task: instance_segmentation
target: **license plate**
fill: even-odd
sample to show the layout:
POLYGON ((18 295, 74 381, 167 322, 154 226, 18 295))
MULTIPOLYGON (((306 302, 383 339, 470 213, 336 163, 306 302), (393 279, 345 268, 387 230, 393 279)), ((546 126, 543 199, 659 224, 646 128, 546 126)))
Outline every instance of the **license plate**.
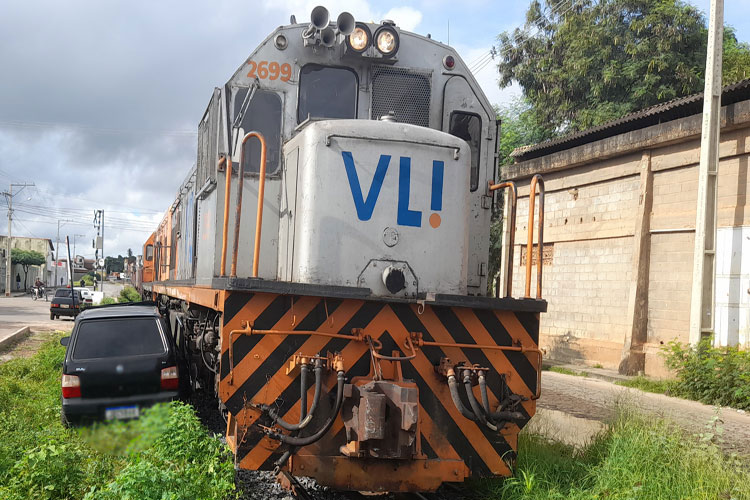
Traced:
POLYGON ((69 305, 67 304, 60 304, 60 308, 69 308, 69 305))
POLYGON ((105 411, 105 416, 106 420, 118 420, 135 418, 139 418, 139 408, 136 406, 126 406, 124 407, 119 407, 107 408, 105 411))

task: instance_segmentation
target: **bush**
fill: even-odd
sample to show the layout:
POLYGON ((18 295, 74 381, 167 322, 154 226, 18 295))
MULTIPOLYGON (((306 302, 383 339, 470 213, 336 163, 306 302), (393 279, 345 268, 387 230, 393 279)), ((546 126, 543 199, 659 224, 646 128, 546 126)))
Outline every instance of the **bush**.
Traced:
POLYGON ((677 373, 677 379, 671 388, 674 394, 714 405, 728 406, 740 409, 750 409, 750 352, 731 347, 713 347, 710 339, 705 339, 695 346, 688 346, 672 340, 666 348, 666 365, 677 373))
POLYGON ((139 293, 136 289, 131 286, 126 286, 121 290, 119 295, 119 299, 118 299, 120 303, 131 302, 141 302, 141 297, 139 293))
POLYGON ((103 297, 101 301, 100 300, 100 305, 103 305, 114 304, 118 302, 113 298, 111 297, 103 297))
POLYGON ((92 275, 88 274, 87 274, 82 277, 82 278, 86 286, 93 286, 94 284, 94 278, 92 275))

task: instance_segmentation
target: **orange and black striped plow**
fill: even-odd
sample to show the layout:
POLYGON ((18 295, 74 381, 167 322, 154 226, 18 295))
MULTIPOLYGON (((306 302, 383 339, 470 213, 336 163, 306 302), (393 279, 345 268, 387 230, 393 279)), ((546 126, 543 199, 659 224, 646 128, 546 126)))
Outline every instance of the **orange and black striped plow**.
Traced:
POLYGON ((227 291, 223 311, 219 394, 229 413, 227 439, 239 467, 252 470, 272 470, 280 465, 294 475, 315 477, 319 483, 343 490, 374 491, 433 491, 443 482, 459 482, 470 476, 511 475, 516 455, 518 433, 533 415, 540 388, 541 353, 538 349, 539 307, 513 307, 524 300, 498 301, 505 309, 459 307, 227 291), (309 424, 300 431, 284 431, 276 425, 281 418, 285 422, 302 422, 310 400, 315 407, 315 382, 299 368, 306 363, 322 372, 319 402, 308 418, 309 424), (460 401, 455 402, 448 383, 452 374, 457 375, 460 401), (326 432, 311 444, 298 444, 321 430, 326 432), (337 372, 346 376, 343 392, 339 387, 337 372), (301 383, 305 380, 305 398, 301 383))

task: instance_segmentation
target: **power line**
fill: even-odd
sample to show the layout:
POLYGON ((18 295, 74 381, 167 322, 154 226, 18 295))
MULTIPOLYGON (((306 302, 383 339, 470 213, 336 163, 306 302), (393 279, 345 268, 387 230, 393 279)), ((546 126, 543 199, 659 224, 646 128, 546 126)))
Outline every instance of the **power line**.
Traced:
POLYGON ((111 128, 87 126, 73 123, 57 122, 24 121, 16 120, 0 120, 0 127, 7 128, 21 128, 25 129, 34 128, 57 128, 70 129, 94 133, 113 134, 154 135, 184 137, 197 137, 197 131, 177 130, 144 130, 111 128))
MULTIPOLYGON (((50 224, 55 225, 57 224, 56 220, 54 221, 48 221, 29 219, 18 219, 14 218, 14 221, 20 220, 28 223, 43 224, 50 224)), ((152 232, 154 228, 147 230, 138 229, 130 228, 118 228, 119 230, 126 231, 148 234, 152 232)), ((90 221, 88 222, 68 221, 65 223, 77 226, 81 226, 90 227, 91 223, 90 221)))
MULTIPOLYGON (((47 196, 53 198, 61 198, 69 201, 72 199, 83 201, 90 204, 110 206, 125 208, 129 208, 129 205, 115 204, 110 202, 100 201, 89 198, 81 198, 80 196, 62 195, 50 192, 44 189, 35 188, 35 191, 41 196, 47 196)), ((144 209, 139 209, 138 212, 150 212, 159 214, 164 213, 164 210, 144 209)), ((108 212, 128 213, 132 213, 133 209, 125 211, 120 211, 108 210, 108 212)), ((85 210, 90 211, 90 208, 85 210)))

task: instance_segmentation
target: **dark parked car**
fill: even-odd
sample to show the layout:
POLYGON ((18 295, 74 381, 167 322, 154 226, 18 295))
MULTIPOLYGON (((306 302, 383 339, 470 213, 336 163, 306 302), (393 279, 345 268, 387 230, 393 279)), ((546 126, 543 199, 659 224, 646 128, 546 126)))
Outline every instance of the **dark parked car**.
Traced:
POLYGON ((69 288, 60 288, 55 291, 55 295, 50 304, 50 319, 53 320, 61 316, 69 316, 76 317, 86 305, 84 298, 79 291, 75 291, 69 288))
POLYGON ((142 409, 156 403, 170 401, 178 397, 179 382, 178 359, 174 341, 164 320, 155 305, 135 305, 122 304, 86 309, 77 317, 71 336, 61 339, 61 344, 67 347, 62 374, 62 423, 77 423, 83 420, 105 420, 138 418, 142 409))

